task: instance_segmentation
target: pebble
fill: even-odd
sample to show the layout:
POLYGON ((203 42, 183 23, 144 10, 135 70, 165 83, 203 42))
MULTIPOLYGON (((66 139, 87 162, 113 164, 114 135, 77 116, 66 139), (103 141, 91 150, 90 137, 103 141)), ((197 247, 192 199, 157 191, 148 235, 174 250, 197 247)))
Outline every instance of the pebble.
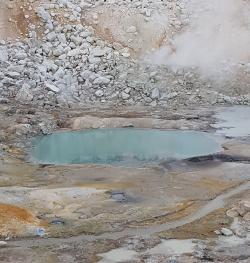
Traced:
POLYGON ((43 237, 45 236, 46 232, 47 231, 43 228, 36 228, 36 236, 43 237))
POLYGON ((56 219, 53 219, 52 222, 51 220, 49 224, 54 225, 64 225, 65 223, 66 222, 62 219, 58 219, 60 218, 56 219))
POLYGON ((111 194, 112 199, 116 201, 117 202, 123 202, 127 201, 127 198, 124 192, 121 192, 113 191, 111 194))

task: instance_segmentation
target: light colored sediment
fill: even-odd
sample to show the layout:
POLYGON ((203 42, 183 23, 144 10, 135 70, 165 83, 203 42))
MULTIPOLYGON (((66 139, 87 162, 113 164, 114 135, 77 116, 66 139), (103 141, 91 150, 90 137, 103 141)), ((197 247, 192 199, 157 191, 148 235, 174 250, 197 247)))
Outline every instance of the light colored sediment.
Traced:
POLYGON ((36 234, 36 229, 43 226, 43 223, 31 213, 31 212, 24 208, 20 208, 20 207, 8 204, 5 204, 1 203, 0 206, 0 234, 1 238, 6 237, 24 236, 26 235, 31 236, 35 236, 36 234))

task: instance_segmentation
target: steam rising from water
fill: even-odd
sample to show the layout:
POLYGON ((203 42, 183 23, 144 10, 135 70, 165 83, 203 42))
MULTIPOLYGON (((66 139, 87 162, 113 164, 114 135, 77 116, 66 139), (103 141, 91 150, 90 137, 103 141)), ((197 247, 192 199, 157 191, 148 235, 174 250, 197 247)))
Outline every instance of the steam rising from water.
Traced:
POLYGON ((246 63, 250 62, 250 1, 246 0, 190 0, 186 2, 186 8, 187 14, 190 14, 189 25, 184 28, 182 32, 175 36, 172 42, 172 48, 164 47, 149 57, 155 64, 165 64, 176 68, 189 67, 195 67, 199 68, 201 72, 207 75, 213 75, 219 71, 225 71, 235 64, 242 63, 246 63))

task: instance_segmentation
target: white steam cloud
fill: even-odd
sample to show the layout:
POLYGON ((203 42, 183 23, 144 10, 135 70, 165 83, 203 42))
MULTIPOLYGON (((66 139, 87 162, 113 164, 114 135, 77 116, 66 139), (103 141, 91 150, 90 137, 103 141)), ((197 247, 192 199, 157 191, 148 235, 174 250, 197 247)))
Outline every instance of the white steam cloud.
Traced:
POLYGON ((178 68, 187 67, 195 67, 200 69, 204 73, 208 75, 212 75, 219 71, 225 70, 236 64, 250 62, 250 1, 246 0, 190 0, 186 2, 186 8, 187 14, 190 14, 189 25, 183 29, 184 30, 173 38, 172 42, 172 48, 165 46, 149 57, 154 63, 167 65, 178 68))

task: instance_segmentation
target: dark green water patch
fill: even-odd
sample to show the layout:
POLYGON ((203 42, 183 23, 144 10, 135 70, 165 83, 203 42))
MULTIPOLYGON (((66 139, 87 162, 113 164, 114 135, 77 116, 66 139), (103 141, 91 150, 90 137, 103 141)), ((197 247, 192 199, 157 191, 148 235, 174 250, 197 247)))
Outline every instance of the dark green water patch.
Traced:
POLYGON ((32 157, 36 162, 45 164, 80 164, 85 163, 104 164, 127 165, 137 165, 157 162, 169 159, 183 159, 215 153, 221 150, 220 145, 215 141, 213 137, 203 132, 189 131, 169 131, 146 129, 135 129, 127 128, 125 129, 100 129, 71 132, 59 132, 49 135, 41 137, 35 139, 33 143, 32 157))

